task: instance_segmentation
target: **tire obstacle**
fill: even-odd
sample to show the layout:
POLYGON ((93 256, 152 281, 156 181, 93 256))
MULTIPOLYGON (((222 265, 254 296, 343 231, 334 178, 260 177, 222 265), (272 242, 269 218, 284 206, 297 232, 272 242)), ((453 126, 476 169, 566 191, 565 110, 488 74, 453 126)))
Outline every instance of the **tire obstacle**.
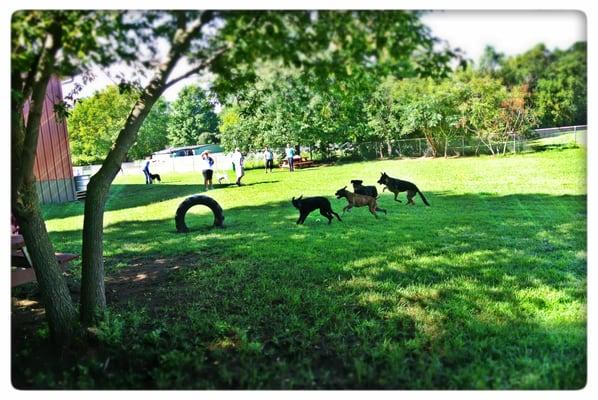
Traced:
POLYGON ((194 195, 185 199, 179 206, 176 211, 175 217, 176 231, 182 233, 190 231, 189 230, 185 222, 185 217, 188 210, 192 207, 198 205, 207 206, 212 212, 214 216, 214 220, 213 227, 223 227, 224 218, 223 211, 218 202, 210 197, 203 195, 194 195))

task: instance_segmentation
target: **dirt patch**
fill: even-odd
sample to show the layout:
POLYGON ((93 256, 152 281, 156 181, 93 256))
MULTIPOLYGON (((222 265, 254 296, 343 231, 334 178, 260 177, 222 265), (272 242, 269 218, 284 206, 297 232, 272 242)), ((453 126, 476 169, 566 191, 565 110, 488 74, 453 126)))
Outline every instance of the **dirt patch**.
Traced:
MULTIPOLYGON (((176 271, 183 268, 200 266, 203 255, 193 253, 169 258, 137 258, 126 262, 127 266, 107 275, 105 281, 106 297, 108 305, 123 305, 130 302, 137 303, 144 303, 151 310, 174 300, 172 294, 167 296, 167 291, 161 290, 170 284, 176 271)), ((29 335, 33 335, 45 319, 45 311, 41 302, 40 294, 36 283, 13 290, 11 301, 11 317, 13 337, 25 338, 29 335)), ((73 302, 78 303, 80 292, 80 287, 72 282, 68 282, 73 302)))
POLYGON ((197 254, 190 254, 186 255, 169 258, 146 258, 134 259, 129 262, 130 266, 120 270, 106 277, 106 290, 107 302, 110 304, 121 304, 140 301, 147 302, 150 309, 161 304, 161 302, 165 300, 161 289, 168 286, 169 282, 173 280, 173 274, 181 268, 193 267, 198 265, 202 257, 197 254))

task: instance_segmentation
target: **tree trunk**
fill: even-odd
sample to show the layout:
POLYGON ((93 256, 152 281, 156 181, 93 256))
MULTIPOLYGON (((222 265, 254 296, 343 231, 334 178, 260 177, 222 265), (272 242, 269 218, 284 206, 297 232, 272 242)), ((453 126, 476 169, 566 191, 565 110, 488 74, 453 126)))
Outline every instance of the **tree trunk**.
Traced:
MULTIPOLYGON (((105 311, 106 303, 104 284, 103 235, 103 219, 106 202, 111 184, 119 171, 128 151, 135 142, 139 129, 155 103, 166 88, 189 74, 185 74, 167 83, 168 77, 191 41, 200 30, 204 22, 211 17, 211 12, 205 12, 200 20, 193 21, 188 28, 184 28, 184 13, 179 14, 179 29, 175 32, 170 51, 163 63, 159 65, 153 77, 143 91, 139 99, 135 104, 117 138, 113 147, 107 156, 100 169, 89 181, 85 205, 82 245, 82 276, 80 306, 80 319, 85 326, 94 325, 105 311)), ((189 72, 199 70, 195 68, 189 72)))
POLYGON ((432 150, 432 154, 434 158, 437 157, 437 151, 436 144, 433 139, 431 135, 425 132, 424 133, 425 137, 428 143, 428 144, 432 150))
POLYGON ((448 139, 445 135, 444 151, 444 157, 446 160, 447 156, 447 151, 448 143, 448 139))
POLYGON ((82 245, 82 273, 80 307, 80 318, 85 327, 96 323, 105 310, 106 306, 104 279, 103 241, 103 219, 105 207, 111 184, 118 173, 128 151, 135 142, 139 128, 164 89, 163 85, 158 87, 150 85, 150 89, 145 91, 134 107, 118 136, 115 144, 97 173, 91 177, 87 187, 87 194, 85 203, 82 245))
POLYGON ((482 143, 490 150, 492 155, 494 156, 495 154, 492 144, 492 140, 491 142, 490 138, 487 144, 483 139, 481 139, 482 143))
POLYGON ((387 139, 387 149, 389 157, 390 159, 392 156, 392 147, 390 139, 387 139))
POLYGON ((103 220, 105 205, 110 185, 107 190, 103 181, 96 174, 90 178, 87 188, 87 193, 85 203, 82 248, 82 269, 80 311, 80 318, 84 325, 92 325, 96 319, 106 308, 103 253, 103 220), (96 183, 100 180, 100 184, 96 183))
POLYGON ((55 63, 55 57, 61 45, 60 17, 58 13, 44 40, 44 46, 35 65, 26 80, 22 81, 17 73, 11 76, 11 143, 12 166, 11 197, 11 208, 17 220, 33 265, 46 314, 51 340, 58 345, 68 345, 77 329, 76 310, 72 302, 68 288, 55 257, 55 253, 44 223, 39 203, 33 171, 39 134, 39 129, 44 102, 46 89, 55 63), (24 103, 30 96, 30 106, 26 125, 23 114, 24 103))
POLYGON ((68 287, 55 257, 55 252, 48 235, 38 202, 37 192, 33 181, 27 179, 22 185, 19 193, 18 206, 13 210, 26 244, 33 265, 50 329, 50 337, 53 342, 60 345, 68 345, 77 329, 77 320, 76 309, 73 304, 68 287))

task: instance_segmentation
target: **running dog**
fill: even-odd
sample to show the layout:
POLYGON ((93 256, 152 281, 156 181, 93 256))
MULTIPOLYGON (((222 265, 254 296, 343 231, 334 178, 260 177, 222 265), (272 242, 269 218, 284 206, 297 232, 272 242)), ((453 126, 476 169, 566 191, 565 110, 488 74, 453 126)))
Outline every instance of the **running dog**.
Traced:
POLYGON ((385 186, 383 191, 387 189, 394 194, 395 201, 402 202, 396 198, 400 192, 407 192, 407 204, 415 205, 413 198, 418 193, 426 206, 430 206, 430 205, 424 196, 422 192, 418 189, 416 185, 410 182, 390 177, 383 171, 380 178, 377 183, 385 186))
POLYGON ((353 180, 349 181, 352 183, 354 189, 354 193, 369 196, 376 198, 378 198, 378 194, 377 189, 375 186, 366 186, 362 185, 363 181, 361 180, 353 180))
POLYGON ((154 179, 155 180, 156 180, 160 182, 161 182, 161 178, 159 174, 151 174, 150 172, 150 178, 153 184, 154 179))
POLYGON ((296 199, 293 196, 292 201, 293 206, 299 210, 300 214, 299 218, 296 223, 299 224, 303 224, 307 216, 314 210, 319 209, 321 215, 328 219, 328 224, 330 224, 333 218, 333 215, 336 216, 339 221, 342 221, 339 215, 332 210, 330 202, 327 198, 323 197, 313 197, 303 198, 303 194, 300 197, 296 199))
POLYGON ((377 202, 375 198, 371 196, 354 193, 346 190, 346 186, 343 188, 338 190, 335 194, 338 200, 344 197, 348 200, 348 205, 343 208, 343 212, 348 211, 353 207, 357 207, 368 206, 370 212, 378 219, 378 215, 375 213, 378 211, 384 212, 386 215, 387 211, 386 210, 378 207, 377 202))

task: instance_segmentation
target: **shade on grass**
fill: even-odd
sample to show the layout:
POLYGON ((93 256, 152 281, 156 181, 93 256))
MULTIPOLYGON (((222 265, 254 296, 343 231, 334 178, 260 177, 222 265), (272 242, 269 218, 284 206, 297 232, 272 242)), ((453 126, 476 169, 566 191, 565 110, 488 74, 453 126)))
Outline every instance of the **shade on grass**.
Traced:
MULTIPOLYGON (((63 387, 264 388, 581 388, 586 381, 586 223, 585 151, 579 148, 515 156, 450 159, 393 160, 357 163, 265 174, 262 169, 248 171, 244 187, 222 187, 206 193, 218 200, 225 212, 225 230, 206 229, 212 220, 207 209, 193 209, 188 218, 189 234, 175 234, 174 211, 186 196, 203 191, 200 174, 162 174, 163 184, 143 185, 143 175, 119 177, 113 187, 105 218, 105 250, 108 278, 145 265, 163 266, 169 272, 163 280, 128 298, 109 293, 110 315, 100 328, 98 348, 87 356, 60 365, 61 371, 39 375, 26 350, 17 351, 16 364, 22 367, 15 382, 42 388, 52 383, 63 387), (356 178, 373 185, 381 172, 416 183, 432 205, 426 208, 418 197, 414 207, 394 202, 390 193, 381 194, 379 205, 389 211, 377 220, 364 208, 355 209, 330 225, 316 212, 309 216, 303 226, 294 225, 299 213, 290 205, 291 196, 327 195, 335 211, 339 212, 346 203, 333 197, 334 192, 356 178)), ((49 231, 59 251, 80 252, 83 205, 73 203, 45 208, 49 231)), ((41 346, 41 340, 31 340, 29 347, 41 346)))

